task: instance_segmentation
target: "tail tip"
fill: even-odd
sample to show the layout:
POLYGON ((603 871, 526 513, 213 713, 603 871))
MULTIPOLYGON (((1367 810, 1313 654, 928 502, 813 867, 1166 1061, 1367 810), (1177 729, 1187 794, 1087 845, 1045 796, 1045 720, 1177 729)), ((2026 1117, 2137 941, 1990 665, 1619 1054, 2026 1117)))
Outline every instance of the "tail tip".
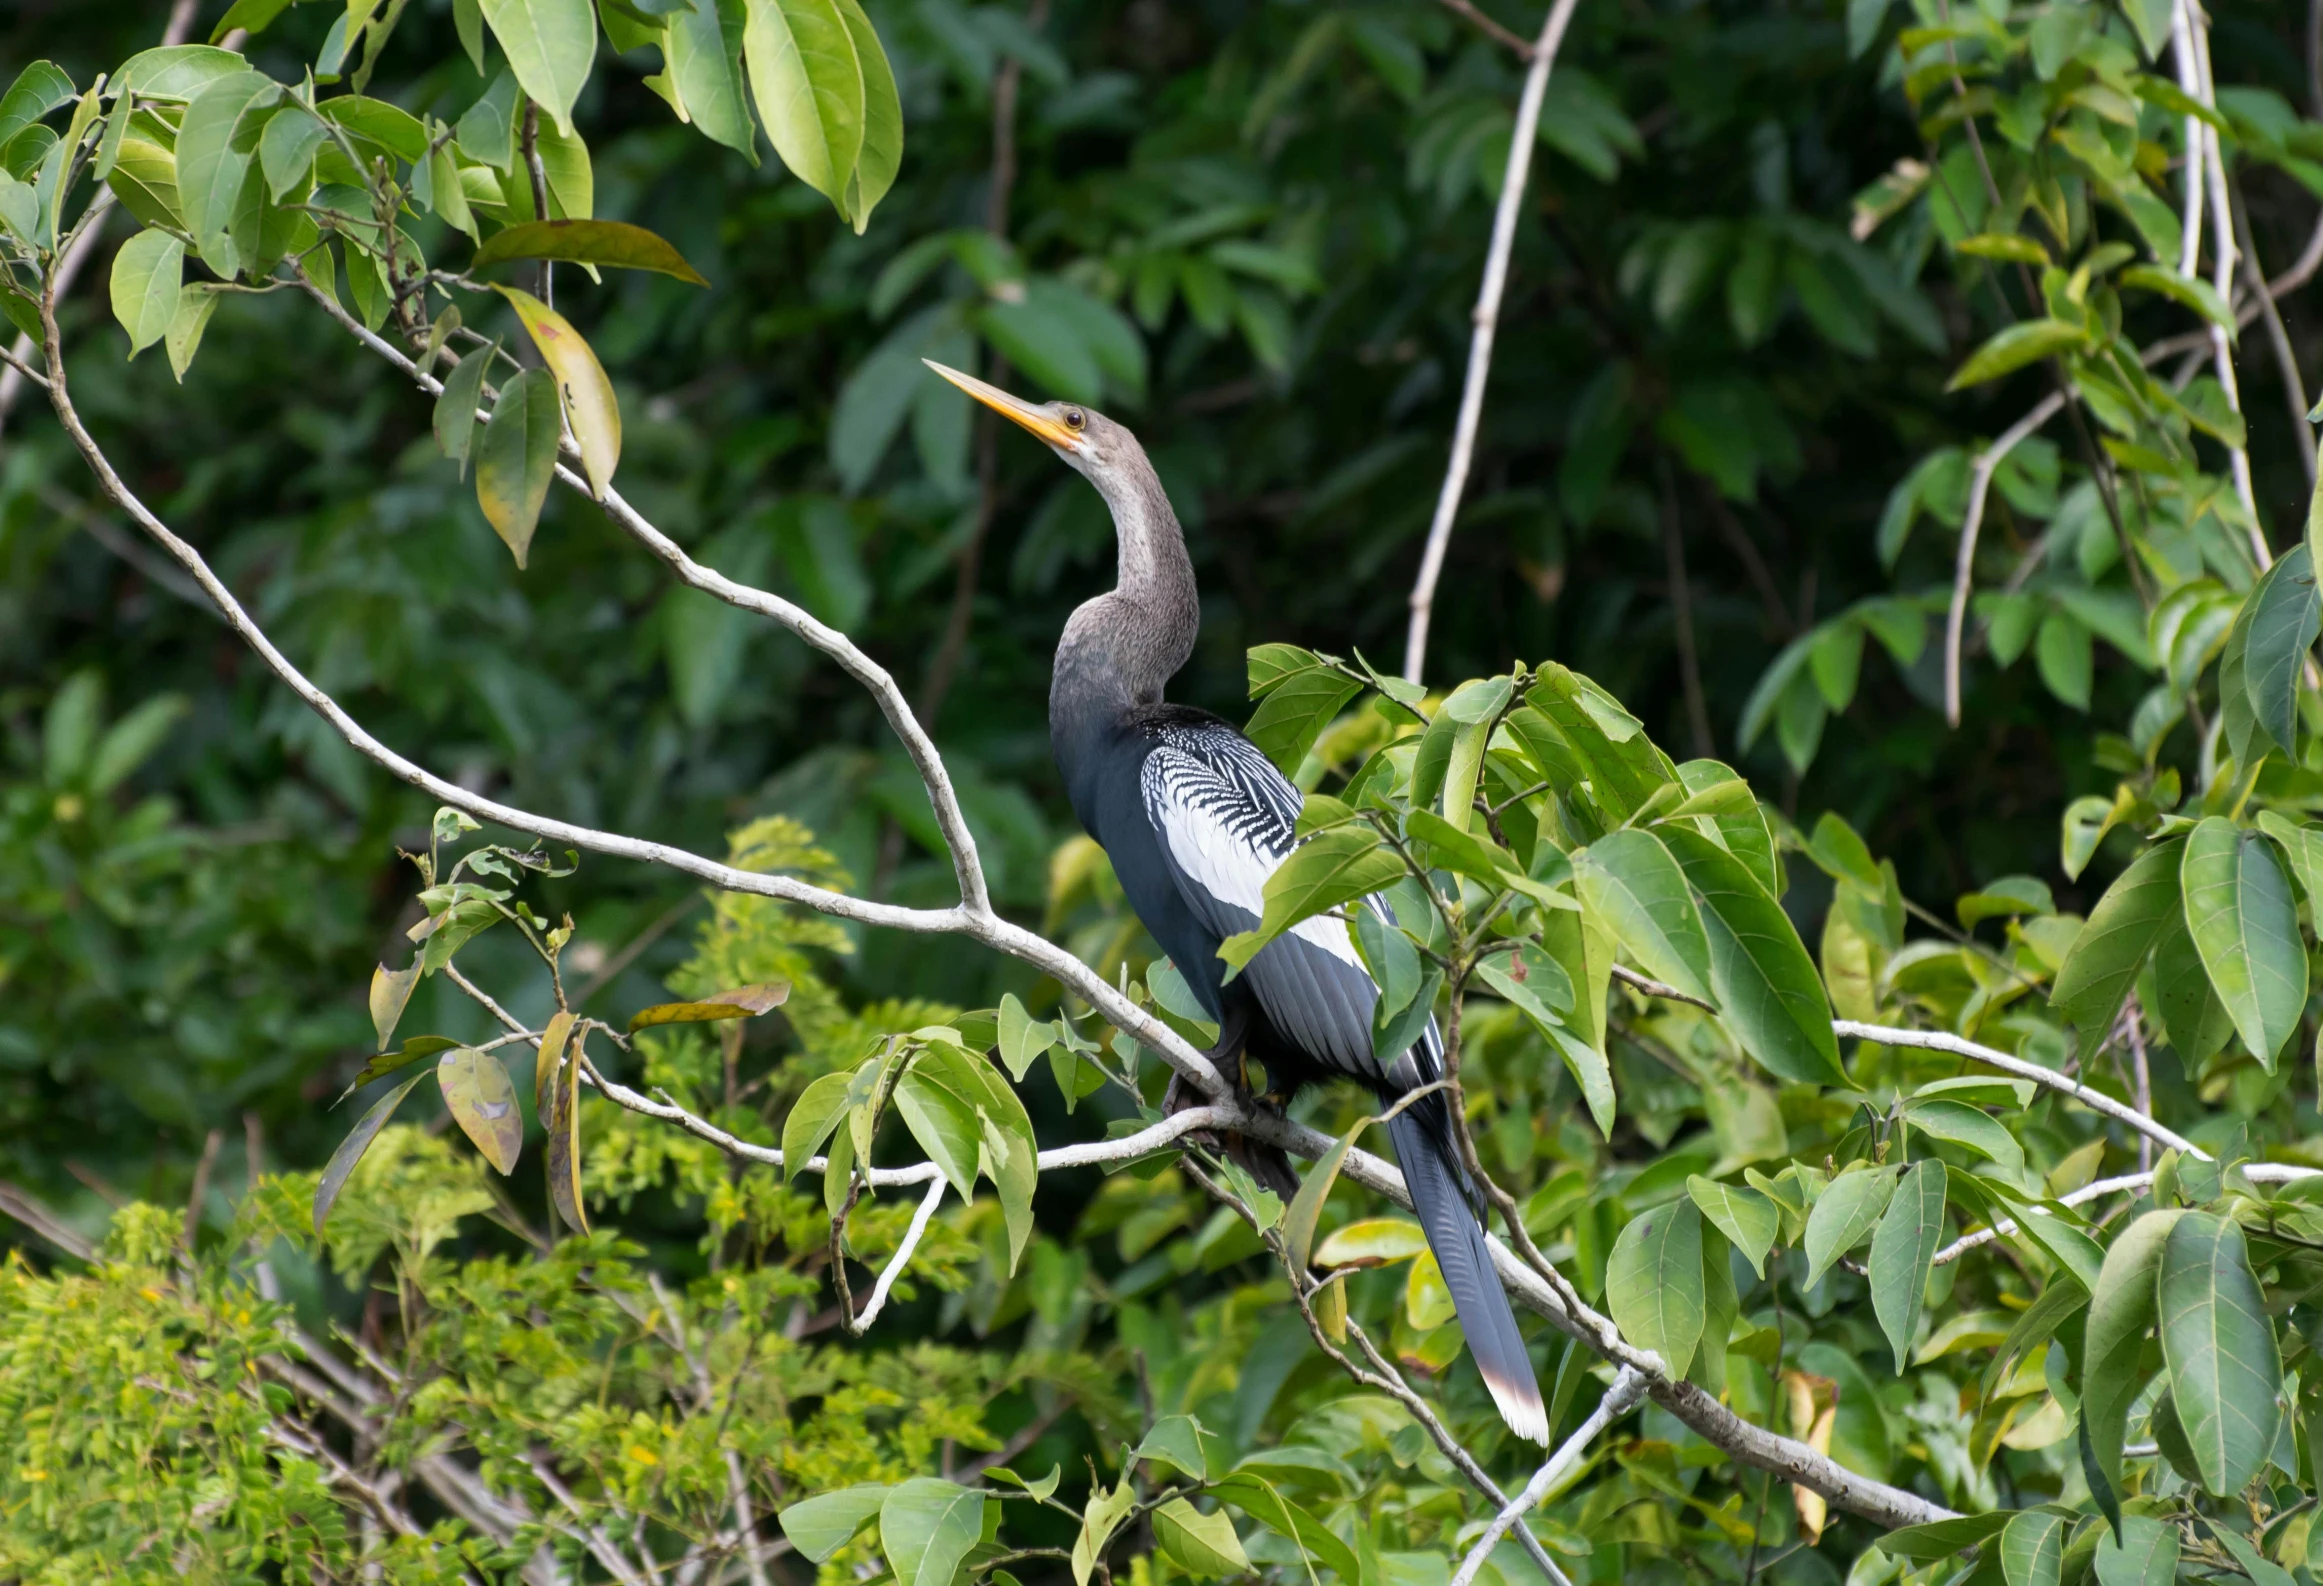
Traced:
POLYGON ((1517 1436, 1545 1447, 1550 1441, 1550 1430, 1545 1406, 1537 1384, 1529 1374, 1519 1380, 1494 1370, 1484 1369, 1481 1374, 1505 1422, 1517 1436))

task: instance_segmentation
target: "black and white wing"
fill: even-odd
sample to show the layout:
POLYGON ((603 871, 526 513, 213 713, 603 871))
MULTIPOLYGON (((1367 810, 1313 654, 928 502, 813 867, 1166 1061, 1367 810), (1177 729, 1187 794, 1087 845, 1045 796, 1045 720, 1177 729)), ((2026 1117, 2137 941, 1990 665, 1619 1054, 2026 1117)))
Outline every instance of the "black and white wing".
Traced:
MULTIPOLYGON (((1263 914, 1265 882, 1295 847, 1295 826, 1302 802, 1299 792, 1252 743, 1224 723, 1168 727, 1142 769, 1142 791, 1146 809, 1187 905, 1221 938, 1257 927, 1263 914)), ((1409 1089, 1437 1077, 1433 1031, 1410 1053, 1383 1067, 1373 1053, 1371 1025, 1378 994, 1340 919, 1320 915, 1301 922, 1257 954, 1242 974, 1273 1026, 1318 1066, 1393 1090, 1409 1089)))
MULTIPOLYGON (((1141 792, 1174 880, 1193 913, 1221 938, 1256 927, 1263 915, 1266 880, 1293 850, 1301 795, 1252 743, 1223 723, 1168 727, 1143 766, 1141 792)), ((1477 1199, 1457 1155, 1444 1096, 1432 1094, 1397 1116, 1388 1126, 1413 1202, 1481 1374, 1506 1421, 1520 1436, 1546 1444, 1550 1428, 1529 1355, 1491 1260, 1477 1199)), ((1442 1039, 1431 1019, 1414 1045, 1385 1065, 1374 1055, 1371 1028, 1378 992, 1339 919, 1326 916, 1303 921, 1255 955, 1242 973, 1274 1028, 1318 1066, 1362 1080, 1391 1097, 1432 1082, 1442 1074, 1442 1039)))

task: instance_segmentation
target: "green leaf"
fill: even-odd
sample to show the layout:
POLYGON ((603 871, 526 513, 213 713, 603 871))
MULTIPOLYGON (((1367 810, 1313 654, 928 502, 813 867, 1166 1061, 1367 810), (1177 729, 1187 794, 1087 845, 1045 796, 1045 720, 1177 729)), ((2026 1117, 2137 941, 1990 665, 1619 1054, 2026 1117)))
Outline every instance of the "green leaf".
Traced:
POLYGON ((1246 725, 1245 734, 1286 774, 1294 773, 1320 733, 1361 690, 1361 685, 1341 674, 1336 668, 1318 664, 1273 681, 1246 725))
POLYGON ((1093 1483, 1091 1495, 1083 1513, 1083 1523, 1070 1554, 1070 1566, 1077 1586, 1086 1586, 1109 1540, 1138 1502, 1128 1471, 1124 1472, 1117 1486, 1109 1491, 1093 1483))
POLYGON ((785 1117, 781 1138, 785 1181, 794 1180, 846 1116, 853 1071, 823 1075, 808 1085, 785 1117))
POLYGON ((1367 1118, 1358 1122, 1318 1158, 1303 1180, 1283 1218, 1282 1228, 1288 1266, 1294 1273, 1304 1276, 1309 1269, 1320 1214, 1347 1154, 1371 1120, 1367 1118))
POLYGON ((422 1072, 414 1075, 374 1104, 335 1150, 318 1182, 313 1205, 313 1223, 318 1240, 322 1238, 329 1214, 347 1180, 368 1148, 402 1101, 426 1075, 422 1072))
POLYGON ((1182 1571, 1197 1578, 1216 1579, 1247 1573, 1252 1566, 1229 1519, 1222 1513, 1203 1514, 1183 1497, 1171 1499, 1152 1514, 1156 1542, 1161 1556, 1182 1571))
POLYGON ((1892 1557, 1918 1561, 1943 1559, 1975 1547, 2001 1531, 2013 1519, 2014 1511, 1997 1510, 1979 1514, 1960 1515, 1895 1530, 1879 1538, 1875 1545, 1892 1557))
POLYGON ((1406 834, 1421 851, 1421 857, 1435 866, 1462 874, 1497 889, 1505 879, 1519 872, 1512 856, 1486 839, 1478 837, 1456 823, 1425 809, 1413 808, 1406 816, 1406 834))
POLYGON ((1946 391, 1955 391, 2000 377, 2059 352, 2080 346, 2086 338, 2082 326, 2047 318, 2016 323, 1994 335, 1966 361, 1947 384, 1946 391))
POLYGON ((511 303, 554 379, 567 424, 579 449, 594 496, 602 502, 618 464, 622 440, 621 414, 610 382, 590 346, 569 321, 535 297, 518 289, 497 285, 493 288, 511 303))
POLYGON ((465 476, 485 378, 500 348, 496 339, 488 348, 473 348, 443 377, 442 390, 433 408, 433 430, 443 455, 459 464, 461 476, 465 476))
POLYGON ((1765 1277, 1765 1259, 1780 1232, 1780 1212, 1772 1200, 1751 1187, 1730 1185, 1692 1174, 1686 1180, 1687 1193, 1697 1207, 1747 1259, 1758 1276, 1765 1277))
POLYGON ((2247 598, 2253 608, 2244 643, 2244 684, 2255 725, 2272 739, 2287 758, 2296 755, 2297 698, 2302 671, 2323 620, 2308 548, 2303 542, 2289 550, 2263 574, 2247 598))
POLYGON ((221 294, 205 284, 190 284, 181 289, 176 308, 165 336, 165 350, 175 379, 181 383, 196 354, 209 321, 216 309, 221 294))
MULTIPOLYGON (((0 149, 4 149, 25 129, 77 96, 74 83, 68 74, 48 60, 35 60, 23 68, 0 99, 0 149)), ((131 66, 143 57, 132 57, 131 66)), ((243 64, 236 59, 237 70, 243 64)))
POLYGON ((930 1061, 932 1054, 923 1054, 904 1073, 895 1088, 892 1100, 913 1137, 965 1201, 972 1200, 981 1132, 975 1115, 973 1099, 947 1083, 938 1061, 930 1061))
POLYGON ((272 79, 256 71, 240 71, 209 83, 187 106, 179 129, 174 159, 178 205, 203 262, 224 279, 238 274, 242 262, 231 231, 253 156, 243 144, 242 125, 262 100, 271 103, 280 90, 272 79))
POLYGON ((512 1172, 519 1156, 523 1135, 523 1121, 513 1084, 498 1057, 488 1053, 461 1046, 443 1054, 436 1069, 446 1108, 477 1148, 504 1177, 512 1172))
POLYGON ((243 54, 208 45, 190 44, 152 48, 131 57, 108 82, 108 92, 131 91, 139 98, 184 101, 195 98, 203 88, 221 79, 249 71, 249 65, 243 54))
POLYGON ((1908 1100, 1902 1111, 1914 1127, 1934 1137, 1960 1145, 2011 1170, 2021 1171, 2025 1162, 2022 1149, 2005 1126, 1975 1106, 1947 1097, 1908 1100))
POLYGON ((867 103, 865 78, 852 31, 836 0, 748 0, 745 46, 750 82, 761 120, 779 157, 790 171, 832 201, 843 217, 852 219, 847 196, 865 146, 867 103))
POLYGON ((812 1563, 824 1563, 857 1534, 873 1518, 879 1514, 891 1487, 886 1484, 858 1484, 793 1503, 777 1511, 778 1523, 795 1549, 812 1563))
POLYGON ((2140 264, 2122 269, 2115 278, 2123 285, 2140 288, 2165 296, 2193 310, 2211 323, 2225 330, 2230 339, 2238 334, 2239 326, 2232 312, 2209 282, 2150 265, 2140 264))
POLYGON ((1710 953, 1710 982, 1722 1019, 1750 1055, 1778 1077, 1806 1083, 1846 1085, 1821 979, 1786 913, 1732 854, 1695 832, 1670 827, 1660 833, 1700 898, 1710 953))
POLYGON ((1710 1001, 1712 974, 1709 941, 1686 876, 1663 842, 1650 831, 1632 829, 1614 832, 1572 855, 1577 886, 1588 909, 1606 922, 1648 975, 1695 997, 1710 1001))
POLYGON ((2171 1586, 2176 1579, 2181 1535, 2176 1525, 2144 1515, 2123 1515, 2118 1542, 2110 1527, 2100 1532, 2093 1561, 2099 1586, 2171 1586))
POLYGON ((708 1022, 755 1017, 787 1002, 791 989, 789 982, 780 980, 721 991, 694 1001, 653 1005, 634 1013, 627 1026, 631 1032, 666 1024, 708 1022))
POLYGON ((426 127, 413 115, 392 103, 357 94, 323 99, 315 106, 316 112, 344 129, 358 140, 374 144, 408 164, 416 164, 425 157, 429 141, 426 127))
POLYGON ((881 1544, 898 1586, 950 1586, 965 1559, 982 1538, 985 1497, 981 1492, 938 1478, 917 1477, 887 1490, 879 1510, 881 1544))
MULTIPOLYGON (((1310 1560, 1336 1572, 1344 1583, 1361 1580, 1361 1569, 1355 1552, 1313 1514, 1283 1496, 1274 1484, 1252 1472, 1243 1469, 1212 1485, 1210 1490, 1223 1502, 1231 1503, 1262 1524, 1296 1543, 1310 1560)), ((1312 1565, 1305 1572, 1311 1586, 1315 1586, 1312 1565)))
POLYGON ((1222 1474, 1229 1459, 1222 1445, 1195 1417, 1181 1414, 1161 1417, 1132 1454, 1135 1459, 1162 1461, 1197 1482, 1205 1482, 1214 1474, 1222 1474))
POLYGON ((517 81, 567 138, 574 136, 572 109, 592 69, 596 51, 595 11, 588 0, 481 0, 481 10, 517 81))
POLYGON ((342 1101, 359 1089, 425 1058, 438 1056, 458 1046, 458 1042, 443 1036, 426 1035, 408 1038, 401 1048, 394 1051, 383 1050, 368 1060, 337 1100, 342 1101))
POLYGON ((2234 1221, 2202 1212, 2188 1212, 2171 1227, 2163 1246, 2156 1284, 2156 1305, 2163 1352, 2171 1380, 2171 1396, 2204 1487, 2218 1498, 2239 1493, 2265 1466, 2276 1441, 2282 1366, 2265 1298, 2250 1267, 2241 1228, 2234 1221))
POLYGON ((1616 1325, 1631 1343, 1660 1354, 1672 1378, 1684 1377, 1700 1343, 1705 1321, 1700 1214, 1691 1200, 1679 1200, 1637 1215, 1622 1229, 1606 1267, 1606 1301, 1616 1325))
POLYGON ((2127 1412, 2145 1380, 2137 1368, 2144 1335, 2155 1319, 2156 1279, 2168 1234, 2184 1213, 2176 1210, 2155 1210, 2142 1215, 2112 1241, 2091 1296, 2084 1345, 2082 1414, 2089 1434, 2090 1461, 2113 1489, 2120 1491, 2120 1470, 2127 1412))
POLYGON ((1380 1266, 1412 1258, 1429 1249, 1424 1232, 1417 1223, 1400 1217, 1365 1218, 1336 1229, 1315 1248, 1313 1262, 1327 1268, 1380 1266))
POLYGON ((2059 1586, 2066 1538, 2072 1524, 2067 1516, 2036 1508, 2015 1513, 2001 1532, 1998 1550, 2006 1586, 2059 1586))
POLYGON ((895 78, 872 23, 857 0, 836 0, 836 7, 849 32, 862 73, 864 89, 863 138, 854 176, 846 191, 843 210, 858 235, 865 231, 871 212, 892 187, 899 170, 904 137, 904 122, 895 78))
MULTIPOLYGON (((1032 1020, 1013 992, 1003 996, 997 1017, 997 1043, 1001 1058, 1013 1081, 1022 1083, 1033 1062, 1057 1044, 1058 1032, 1053 1022, 1032 1020)), ((1153 975, 1149 970, 1149 985, 1153 975)))
POLYGON ((1857 1246, 1878 1225, 1892 1198, 1898 1174, 1895 1168, 1859 1168, 1839 1174, 1818 1196, 1808 1216, 1803 1241, 1809 1264, 1805 1287, 1814 1288, 1833 1263, 1857 1246))
POLYGON ((178 311, 184 253, 183 243, 164 232, 148 229, 134 234, 117 250, 110 275, 110 295, 113 314, 131 338, 131 357, 164 338, 178 311))
POLYGON ((2279 1051, 2297 1028, 2307 996, 2308 966, 2290 887, 2271 846, 2261 835, 2216 816, 2204 819, 2186 841, 2180 873, 2186 924, 2213 986, 2247 1047, 2271 1074, 2279 1051))
POLYGON ((649 84, 668 97, 681 116, 712 140, 742 153, 756 167, 755 130, 746 101, 741 62, 743 10, 740 5, 712 0, 681 0, 665 15, 659 40, 666 72, 649 84))
POLYGON ((238 28, 254 36, 264 31, 295 0, 236 0, 214 26, 208 42, 216 44, 238 28))
POLYGON ((546 369, 531 369, 504 383, 497 403, 475 448, 478 501, 488 521, 514 554, 519 569, 526 565, 529 547, 554 474, 560 431, 557 381, 546 369))
POLYGON ((1231 937, 1221 948, 1218 956, 1237 972, 1266 944, 1301 921, 1384 889, 1407 873, 1402 860, 1368 825, 1350 825, 1322 832, 1297 848, 1269 877, 1264 888, 1264 916, 1258 929, 1231 937))
POLYGON ((1932 1158, 1913 1165, 1903 1176, 1874 1232, 1869 1269, 1875 1314, 1894 1352, 1896 1374, 1901 1375, 1917 1333, 1923 1307, 1925 1283, 1941 1236, 1947 1185, 1946 1167, 1932 1158))
POLYGON ((541 259, 661 273, 700 287, 710 285, 672 245, 648 229, 623 222, 586 219, 525 221, 502 229, 475 251, 474 269, 520 259, 541 259))
POLYGON ((2050 992, 2050 1008, 2079 1028, 2081 1053, 2086 1057, 2107 1037, 2143 962, 2180 908, 2179 873, 2184 842, 2174 838, 2142 853, 2104 893, 2067 953, 2050 992))

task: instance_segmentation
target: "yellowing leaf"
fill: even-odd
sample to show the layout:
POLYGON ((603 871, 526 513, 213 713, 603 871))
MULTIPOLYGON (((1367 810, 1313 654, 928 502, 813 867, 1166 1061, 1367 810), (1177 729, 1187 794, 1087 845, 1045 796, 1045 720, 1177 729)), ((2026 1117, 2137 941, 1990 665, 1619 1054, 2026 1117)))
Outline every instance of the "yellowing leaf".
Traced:
POLYGON ((557 382, 546 370, 529 370, 503 385, 499 399, 475 448, 477 499, 489 523, 510 548, 520 569, 526 565, 529 547, 554 471, 558 443, 557 382))
POLYGON ((538 299, 516 288, 495 287, 514 307, 555 379, 566 419, 580 451, 594 493, 601 501, 618 464, 622 440, 620 412, 610 383, 591 348, 569 322, 538 299))
POLYGON ((454 1119, 495 1168, 504 1175, 512 1172, 520 1153, 523 1125, 514 1088, 498 1057, 472 1048, 460 1047, 443 1054, 436 1069, 444 1100, 454 1119))

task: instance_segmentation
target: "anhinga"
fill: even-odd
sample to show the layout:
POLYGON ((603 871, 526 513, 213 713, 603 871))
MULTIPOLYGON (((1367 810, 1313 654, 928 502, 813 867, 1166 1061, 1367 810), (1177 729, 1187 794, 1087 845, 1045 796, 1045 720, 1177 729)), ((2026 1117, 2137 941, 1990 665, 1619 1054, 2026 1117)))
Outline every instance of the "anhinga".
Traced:
MULTIPOLYGON (((1176 515, 1141 445, 1123 426, 1075 403, 1030 404, 974 377, 931 363, 937 373, 1034 435, 1095 486, 1111 511, 1119 542, 1117 587, 1079 606, 1066 625, 1055 659, 1049 706, 1053 752, 1079 822, 1106 851, 1130 905, 1221 1029, 1213 1055, 1229 1068, 1244 1053, 1263 1064, 1271 1086, 1286 1094, 1324 1076, 1352 1077, 1388 1103, 1441 1077, 1442 1039, 1432 1022, 1411 1049, 1388 1060, 1375 1055, 1371 1024, 1378 991, 1338 918, 1313 917, 1268 945, 1229 983, 1217 954, 1224 938, 1259 924, 1266 880, 1292 851, 1302 795, 1240 730, 1212 713, 1164 701, 1164 686, 1191 656, 1200 623, 1195 578, 1176 515)), ((1390 1137, 1475 1361, 1506 1422, 1520 1435, 1545 1444, 1548 1421, 1530 1360, 1487 1249, 1479 1197, 1460 1160, 1444 1092, 1433 1092, 1390 1120, 1390 1137)))

